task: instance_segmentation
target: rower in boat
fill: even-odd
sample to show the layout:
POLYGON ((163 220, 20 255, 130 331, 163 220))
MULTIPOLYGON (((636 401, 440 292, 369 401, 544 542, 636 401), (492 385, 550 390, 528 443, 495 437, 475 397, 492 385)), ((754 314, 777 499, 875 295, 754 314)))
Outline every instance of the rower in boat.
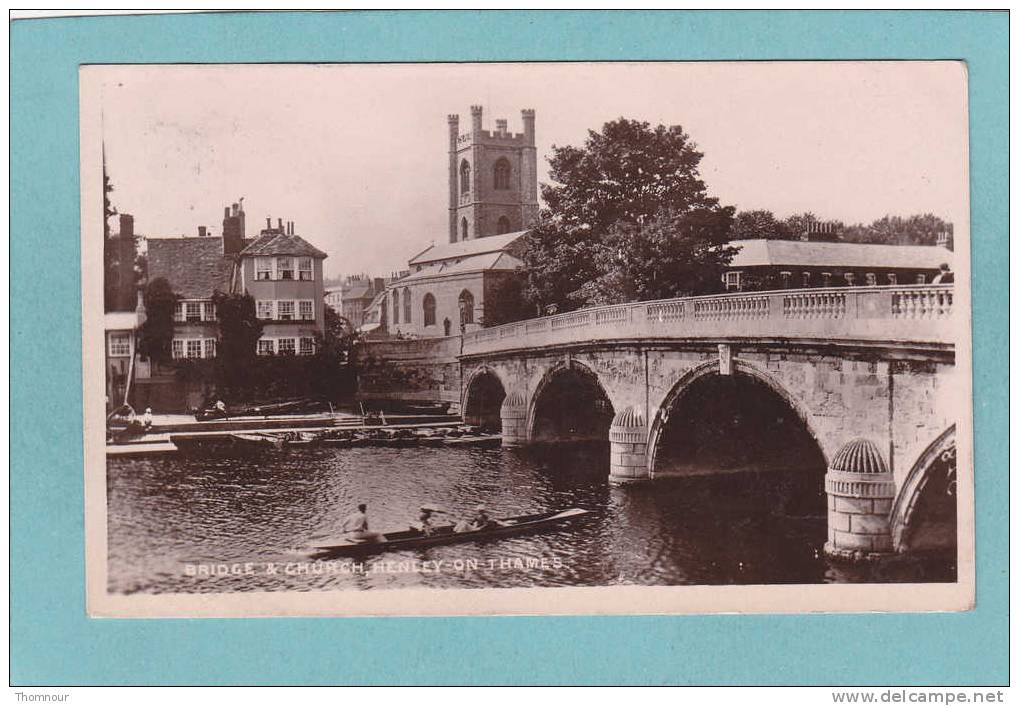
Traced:
POLYGON ((488 513, 486 505, 482 504, 476 507, 474 515, 471 518, 462 520, 453 528, 455 533, 470 532, 489 529, 501 526, 501 523, 491 517, 488 513))
POLYGON ((418 525, 411 528, 418 531, 425 536, 429 536, 433 535, 436 529, 433 523, 433 514, 449 514, 442 510, 427 506, 421 506, 418 518, 418 525))
POLYGON ((346 517, 343 522, 341 527, 343 531, 352 542, 362 543, 377 542, 382 540, 383 536, 378 533, 369 531, 367 513, 367 506, 364 502, 357 505, 357 510, 346 517))

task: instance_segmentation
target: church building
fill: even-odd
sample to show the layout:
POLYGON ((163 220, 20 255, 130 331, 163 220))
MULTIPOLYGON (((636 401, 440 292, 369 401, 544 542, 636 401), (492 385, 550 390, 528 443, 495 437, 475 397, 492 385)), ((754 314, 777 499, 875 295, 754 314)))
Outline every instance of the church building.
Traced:
POLYGON ((521 110, 522 133, 509 132, 507 119, 496 119, 494 131, 483 129, 482 106, 472 106, 470 130, 461 133, 458 115, 449 115, 449 242, 430 246, 408 261, 409 275, 389 285, 382 305, 385 309, 388 334, 421 337, 452 336, 485 325, 485 310, 521 266, 522 238, 538 216, 537 187, 537 165, 534 110, 521 110))

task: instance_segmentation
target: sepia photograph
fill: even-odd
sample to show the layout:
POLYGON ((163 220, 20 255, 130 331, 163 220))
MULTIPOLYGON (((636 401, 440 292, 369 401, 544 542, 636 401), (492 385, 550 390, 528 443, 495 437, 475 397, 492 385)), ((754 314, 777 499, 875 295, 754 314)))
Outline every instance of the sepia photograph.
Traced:
POLYGON ((967 72, 961 61, 584 63, 87 65, 80 68, 81 242, 87 598, 92 616, 414 615, 968 610, 974 601, 970 219, 967 72))

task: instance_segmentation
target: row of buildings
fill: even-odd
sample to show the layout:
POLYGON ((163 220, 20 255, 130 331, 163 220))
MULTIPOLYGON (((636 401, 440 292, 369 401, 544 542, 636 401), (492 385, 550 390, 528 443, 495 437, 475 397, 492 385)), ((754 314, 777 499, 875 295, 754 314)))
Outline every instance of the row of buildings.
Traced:
MULTIPOLYGON (((248 293, 253 297, 264 329, 256 348, 259 355, 309 355, 315 352, 316 336, 325 330, 325 306, 330 306, 364 336, 372 338, 399 337, 423 338, 455 336, 485 325, 487 311, 522 267, 523 239, 538 213, 534 110, 521 110, 522 133, 510 132, 507 119, 496 120, 494 130, 484 129, 482 107, 472 106, 470 127, 462 132, 458 115, 448 116, 448 237, 419 251, 407 261, 406 269, 385 278, 363 276, 348 278, 340 287, 324 288, 323 265, 326 253, 297 234, 294 222, 269 221, 251 238, 247 234, 243 199, 225 208, 221 236, 210 235, 207 228, 199 225, 195 237, 147 238, 147 281, 164 278, 180 298, 174 318, 173 359, 208 359, 216 356, 218 331, 213 292, 248 293)), ((872 285, 903 285, 933 281, 943 264, 951 265, 952 253, 947 247, 856 244, 814 240, 808 232, 801 241, 765 240, 733 241, 739 250, 722 278, 725 290, 872 285)), ((194 408, 206 390, 178 392, 171 370, 162 370, 135 355, 135 331, 144 318, 144 303, 139 298, 136 309, 107 313, 107 392, 112 406, 125 397, 133 379, 135 405, 166 409, 194 408)), ((133 219, 122 217, 120 239, 134 242, 133 219)), ((120 299, 134 302, 133 291, 120 299)))

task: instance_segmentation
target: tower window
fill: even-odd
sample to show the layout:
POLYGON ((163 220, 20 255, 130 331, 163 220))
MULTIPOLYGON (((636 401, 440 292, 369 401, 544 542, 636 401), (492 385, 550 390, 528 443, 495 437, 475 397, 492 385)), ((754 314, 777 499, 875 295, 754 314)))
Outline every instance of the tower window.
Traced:
POLYGON ((408 287, 403 289, 403 312, 404 322, 410 324, 412 319, 411 308, 411 295, 408 287))
POLYGON ((465 242, 468 238, 469 233, 468 232, 468 223, 466 218, 461 218, 461 240, 465 242))
POLYGON ((460 295, 458 300, 462 325, 470 324, 474 323, 474 298, 472 294, 469 290, 463 290, 460 295))
POLYGON ((470 191, 470 166, 466 160, 461 162, 460 169, 460 187, 461 195, 466 194, 470 191))
POLYGON ((503 216, 498 219, 497 226, 497 234, 503 234, 511 232, 511 225, 509 219, 505 216, 503 216))
POLYGON ((433 326, 436 322, 436 303, 435 298, 431 293, 427 293, 422 300, 423 318, 424 326, 433 326))
POLYGON ((494 170, 494 188, 497 190, 508 190, 510 187, 510 181, 511 167, 509 162, 506 158, 501 158, 495 163, 494 170))

